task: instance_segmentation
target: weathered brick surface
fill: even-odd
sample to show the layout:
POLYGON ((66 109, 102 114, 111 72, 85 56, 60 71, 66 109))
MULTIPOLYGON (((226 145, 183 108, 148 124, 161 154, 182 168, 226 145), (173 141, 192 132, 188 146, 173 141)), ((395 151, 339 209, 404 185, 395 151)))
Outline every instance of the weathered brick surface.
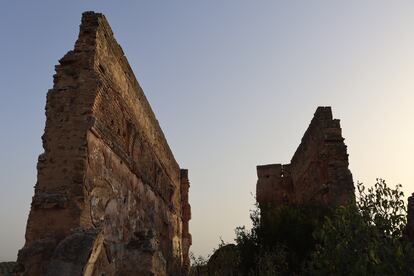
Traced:
POLYGON ((83 14, 79 37, 73 51, 68 52, 56 67, 53 90, 48 91, 46 109, 46 125, 43 140, 44 153, 39 157, 37 181, 26 231, 26 242, 18 257, 20 275, 51 275, 60 269, 66 273, 61 275, 77 275, 81 272, 85 275, 162 275, 169 274, 176 275, 185 274, 188 267, 188 251, 192 241, 188 228, 190 209, 188 202, 189 181, 186 169, 181 171, 174 158, 152 110, 105 18, 102 14, 87 12, 83 14))
POLYGON ((348 168, 348 159, 347 148, 343 141, 339 120, 333 119, 332 112, 330 107, 319 107, 316 111, 314 117, 304 135, 301 142, 289 164, 284 165, 278 164, 258 166, 257 169, 258 178, 256 196, 259 206, 270 203, 274 205, 285 204, 315 204, 332 205, 343 204, 354 200, 354 188, 351 171, 348 168))

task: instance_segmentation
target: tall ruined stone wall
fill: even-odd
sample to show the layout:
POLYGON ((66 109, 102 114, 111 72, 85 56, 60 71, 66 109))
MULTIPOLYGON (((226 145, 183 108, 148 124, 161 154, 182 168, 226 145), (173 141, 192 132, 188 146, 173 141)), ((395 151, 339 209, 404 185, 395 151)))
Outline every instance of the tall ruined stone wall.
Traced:
POLYGON ((303 137, 301 142, 289 164, 283 165, 279 164, 259 166, 257 168, 258 178, 256 196, 260 206, 269 203, 278 205, 287 203, 296 204, 343 204, 354 199, 354 189, 352 175, 348 167, 348 157, 346 144, 344 144, 339 120, 333 119, 332 112, 330 107, 318 107, 310 124, 303 137))
POLYGON ((83 13, 79 36, 74 50, 67 53, 56 67, 53 89, 48 92, 46 108, 46 126, 43 138, 44 153, 39 157, 37 181, 26 231, 26 242, 18 257, 20 275, 54 275, 58 271, 62 271, 59 275, 145 275, 152 273, 156 275, 176 275, 185 274, 189 266, 188 253, 191 242, 188 225, 191 214, 188 199, 189 184, 187 170, 180 170, 169 147, 152 110, 128 63, 121 48, 114 39, 111 29, 103 15, 91 12, 83 13))

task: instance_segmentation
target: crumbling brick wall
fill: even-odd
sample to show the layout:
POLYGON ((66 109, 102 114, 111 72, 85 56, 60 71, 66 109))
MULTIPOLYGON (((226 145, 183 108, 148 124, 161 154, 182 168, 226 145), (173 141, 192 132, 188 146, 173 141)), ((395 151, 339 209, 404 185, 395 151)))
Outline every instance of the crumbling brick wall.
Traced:
POLYGON ((354 188, 351 171, 348 168, 348 157, 347 150, 342 134, 339 120, 333 119, 332 112, 330 107, 318 107, 310 124, 303 137, 301 142, 289 164, 284 165, 280 164, 257 166, 258 181, 256 189, 256 196, 259 206, 267 204, 277 205, 284 204, 316 204, 331 205, 343 204, 354 200, 354 188))
POLYGON ((167 143, 159 124, 120 47, 114 39, 110 26, 102 14, 87 11, 83 16, 78 39, 73 50, 68 52, 59 62, 54 79, 54 85, 47 95, 45 132, 42 137, 44 150, 38 161, 38 177, 26 231, 26 242, 18 257, 19 275, 177 275, 186 274, 189 265, 188 252, 191 242, 188 226, 191 214, 188 199, 189 184, 187 171, 180 169, 167 143))
POLYGON ((405 233, 409 240, 414 243, 414 192, 412 195, 408 197, 407 214, 407 226, 405 231, 407 231, 405 233))

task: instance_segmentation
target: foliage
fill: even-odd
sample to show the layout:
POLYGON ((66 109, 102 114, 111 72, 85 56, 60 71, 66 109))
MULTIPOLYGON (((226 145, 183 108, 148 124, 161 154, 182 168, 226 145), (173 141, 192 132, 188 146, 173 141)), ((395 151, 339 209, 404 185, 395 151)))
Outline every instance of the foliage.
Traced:
POLYGON ((253 222, 253 227, 249 232, 243 227, 236 228, 236 241, 240 254, 240 271, 245 274, 254 275, 278 275, 290 272, 299 273, 305 261, 308 257, 315 246, 315 240, 312 234, 327 214, 329 210, 321 206, 301 205, 303 206, 282 206, 278 207, 270 206, 261 206, 261 213, 258 208, 251 213, 251 218, 253 222))
POLYGON ((370 225, 374 225, 376 230, 380 232, 383 237, 390 238, 398 238, 402 236, 406 225, 406 216, 407 212, 405 203, 403 199, 404 194, 401 190, 402 186, 401 184, 396 185, 395 189, 391 189, 383 179, 377 179, 377 183, 372 187, 368 188, 366 193, 365 186, 361 183, 357 183, 358 197, 357 206, 360 214, 365 222, 370 225))
POLYGON ((189 256, 191 264, 190 273, 188 274, 196 276, 207 275, 207 259, 201 256, 196 257, 193 253, 194 252, 190 252, 189 256))
POLYGON ((401 190, 401 185, 397 185, 395 189, 389 188, 384 180, 378 179, 376 184, 366 191, 362 183, 358 183, 358 198, 356 206, 339 207, 332 217, 327 217, 322 227, 313 234, 318 244, 308 263, 308 273, 312 275, 414 275, 414 252, 412 244, 404 239, 403 235, 406 224, 406 208, 403 199, 404 194, 401 190))
POLYGON ((244 226, 236 228, 235 250, 238 254, 238 275, 414 275, 414 247, 404 236, 406 224, 406 210, 401 184, 391 189, 384 180, 378 179, 374 186, 366 189, 362 183, 357 183, 357 201, 347 206, 339 206, 333 210, 320 206, 261 206, 252 211, 251 216, 253 226, 249 231, 244 226))

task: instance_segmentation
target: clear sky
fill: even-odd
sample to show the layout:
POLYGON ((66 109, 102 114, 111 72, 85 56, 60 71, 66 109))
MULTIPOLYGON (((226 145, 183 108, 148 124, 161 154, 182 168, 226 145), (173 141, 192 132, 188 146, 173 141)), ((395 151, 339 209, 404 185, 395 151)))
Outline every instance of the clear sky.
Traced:
POLYGON ((180 167, 188 168, 191 182, 190 201, 192 208, 191 232, 193 236, 192 252, 206 256, 217 246, 220 237, 231 242, 234 237, 234 227, 242 225, 250 225, 249 210, 253 208, 256 179, 255 166, 259 164, 289 162, 318 105, 333 106, 334 116, 340 119, 350 158, 350 166, 355 181, 373 184, 378 176, 393 184, 402 183, 407 196, 414 191, 414 1, 350 1, 244 1, 240 0, 178 1, 51 1, 2 1, 0 5, 1 57, 0 76, 0 261, 15 260, 17 251, 24 243, 25 226, 35 183, 37 157, 42 151, 41 141, 45 120, 44 109, 47 90, 52 87, 54 66, 63 55, 72 48, 77 37, 82 11, 93 10, 105 14, 155 112, 180 167))

